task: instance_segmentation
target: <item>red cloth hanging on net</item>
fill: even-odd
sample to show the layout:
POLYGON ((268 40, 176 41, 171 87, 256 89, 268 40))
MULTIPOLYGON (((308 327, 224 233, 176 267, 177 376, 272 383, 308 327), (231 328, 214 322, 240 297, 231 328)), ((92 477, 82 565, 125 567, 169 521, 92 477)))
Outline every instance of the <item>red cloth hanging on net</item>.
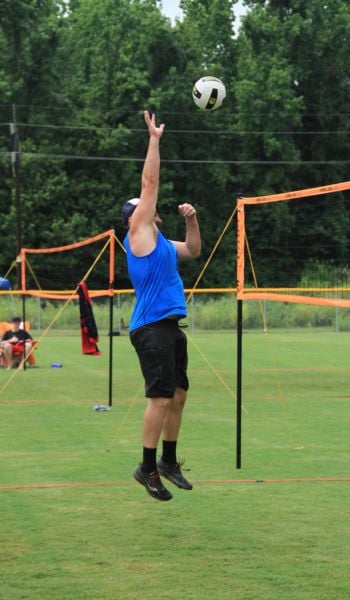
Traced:
POLYGON ((93 314, 91 301, 89 295, 87 286, 85 282, 81 282, 78 287, 79 302, 80 308, 80 324, 81 330, 82 352, 83 354, 94 355, 102 355, 97 346, 97 342, 99 341, 97 328, 93 314))

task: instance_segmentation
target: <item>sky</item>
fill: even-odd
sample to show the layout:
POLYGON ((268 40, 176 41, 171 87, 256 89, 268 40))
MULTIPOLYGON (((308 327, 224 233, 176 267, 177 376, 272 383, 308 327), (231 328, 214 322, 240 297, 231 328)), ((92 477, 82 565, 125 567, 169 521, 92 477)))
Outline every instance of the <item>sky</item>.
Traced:
MULTIPOLYGON (((179 7, 180 0, 162 0, 163 9, 163 13, 168 17, 174 22, 176 16, 181 16, 181 11, 179 7)), ((237 2, 235 10, 236 14, 236 20, 240 15, 245 14, 246 10, 243 6, 243 2, 241 0, 237 2)))

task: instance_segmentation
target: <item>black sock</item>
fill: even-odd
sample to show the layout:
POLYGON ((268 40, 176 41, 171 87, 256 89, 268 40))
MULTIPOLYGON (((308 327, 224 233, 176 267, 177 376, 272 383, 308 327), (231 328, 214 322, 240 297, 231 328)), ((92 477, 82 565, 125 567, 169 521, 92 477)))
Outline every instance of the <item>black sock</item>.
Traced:
POLYGON ((167 441, 163 440, 163 444, 162 459, 165 463, 170 464, 176 464, 177 462, 176 455, 176 451, 177 441, 167 441))
POLYGON ((157 470, 156 457, 156 453, 157 449, 155 448, 149 448, 143 447, 143 458, 142 469, 145 473, 149 473, 153 472, 157 470))

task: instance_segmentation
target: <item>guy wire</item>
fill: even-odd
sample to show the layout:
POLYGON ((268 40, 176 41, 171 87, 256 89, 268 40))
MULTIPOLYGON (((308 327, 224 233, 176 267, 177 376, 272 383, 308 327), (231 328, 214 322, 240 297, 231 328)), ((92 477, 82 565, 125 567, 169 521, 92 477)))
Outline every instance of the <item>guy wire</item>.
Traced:
POLYGON ((118 237, 117 237, 115 233, 114 232, 113 236, 119 246, 123 251, 125 254, 126 252, 126 250, 123 245, 120 241, 118 237))
POLYGON ((237 205, 229 218, 212 251, 203 268, 197 278, 192 289, 187 298, 187 304, 193 295, 194 290, 196 289, 215 253, 217 249, 223 238, 223 237, 232 221, 235 214, 237 210, 237 205))
MULTIPOLYGON (((222 377, 219 373, 213 366, 197 345, 189 334, 187 334, 188 338, 203 359, 207 364, 212 371, 217 377, 224 387, 230 394, 234 400, 236 400, 236 396, 222 377)), ((242 408, 246 415, 248 414, 248 411, 242 405, 242 408)))
POLYGON ((15 267, 17 263, 16 259, 15 259, 10 266, 8 270, 5 274, 4 277, 7 278, 10 273, 14 267, 15 267))
POLYGON ((143 388, 143 384, 141 384, 138 390, 128 408, 121 422, 119 423, 118 424, 116 428, 105 451, 109 453, 112 447, 115 443, 118 435, 122 430, 128 418, 138 399, 143 388))
MULTIPOLYGON (((214 255, 222 240, 227 230, 230 225, 237 210, 237 204, 223 229, 208 258, 205 264, 197 278, 193 287, 187 298, 187 304, 192 297, 194 292, 201 280, 214 255)), ((200 355, 220 381, 233 398, 236 399, 235 395, 225 381, 202 352, 191 336, 188 333, 187 335, 190 341, 197 350, 200 355)), ((243 409, 247 415, 247 412, 243 406, 243 409)))
POLYGON ((28 266, 34 280, 39 290, 42 289, 36 276, 34 272, 28 259, 27 257, 26 259, 26 263, 28 266))
MULTIPOLYGON (((253 276, 254 282, 256 288, 257 290, 258 286, 256 274, 252 259, 252 257, 249 245, 248 239, 245 232, 245 241, 249 258, 253 276)), ((266 318, 264 313, 263 306, 261 299, 258 299, 261 312, 262 316, 264 332, 266 334, 268 333, 267 328, 266 318)))
MULTIPOLYGON (((268 340, 269 350, 273 366, 273 370, 278 391, 278 399, 282 405, 283 409, 284 418, 288 434, 289 443, 292 447, 294 444, 292 437, 292 430, 289 415, 287 398, 283 390, 279 374, 271 344, 271 338, 267 335, 268 333, 267 322, 261 299, 258 299, 263 322, 263 328, 268 340)), ((245 233, 245 241, 250 262, 254 283, 257 290, 258 287, 257 278, 247 237, 245 233)), ((295 450, 300 450, 305 446, 299 445, 293 448, 295 450)))

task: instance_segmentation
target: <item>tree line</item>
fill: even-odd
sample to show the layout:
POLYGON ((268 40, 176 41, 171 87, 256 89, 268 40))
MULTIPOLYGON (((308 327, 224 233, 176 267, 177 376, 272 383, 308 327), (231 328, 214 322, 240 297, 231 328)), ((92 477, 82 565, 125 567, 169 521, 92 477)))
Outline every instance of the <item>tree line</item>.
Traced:
MULTIPOLYGON (((142 116, 145 109, 156 112, 158 120, 167 124, 160 149, 162 159, 159 210, 164 221, 163 231, 171 238, 182 237, 185 229, 177 214, 177 204, 187 200, 196 206, 203 236, 203 263, 208 257, 235 208, 237 195, 258 196, 349 180, 350 82, 348 63, 350 52, 350 6, 347 0, 321 3, 317 0, 246 0, 248 12, 235 34, 234 0, 182 0, 183 19, 173 24, 162 14, 158 0, 2 0, 0 7, 0 229, 1 248, 0 275, 4 276, 21 246, 38 248, 64 245, 87 238, 113 227, 121 242, 125 234, 119 217, 122 203, 139 194, 141 172, 148 140, 142 116), (195 80, 208 73, 224 80, 228 93, 224 105, 216 112, 201 111, 193 103, 191 93, 195 80)), ((307 206, 307 217, 298 222, 289 202, 250 213, 249 234, 256 241, 255 268, 265 286, 280 283, 290 271, 293 286, 303 277, 304 249, 313 248, 313 260, 332 266, 350 261, 349 227, 350 219, 349 193, 307 206)), ((89 248, 81 252, 36 258, 32 266, 42 288, 71 289, 78 282, 98 250, 89 248)), ((235 226, 231 225, 201 281, 201 287, 233 287, 235 283, 235 226)), ((123 254, 118 246, 115 287, 129 288, 123 254)), ((109 280, 104 258, 91 279, 94 287, 106 288, 109 280)), ((181 268, 186 287, 192 287, 200 268, 197 260, 181 268)), ((13 288, 18 284, 11 273, 13 288)))

